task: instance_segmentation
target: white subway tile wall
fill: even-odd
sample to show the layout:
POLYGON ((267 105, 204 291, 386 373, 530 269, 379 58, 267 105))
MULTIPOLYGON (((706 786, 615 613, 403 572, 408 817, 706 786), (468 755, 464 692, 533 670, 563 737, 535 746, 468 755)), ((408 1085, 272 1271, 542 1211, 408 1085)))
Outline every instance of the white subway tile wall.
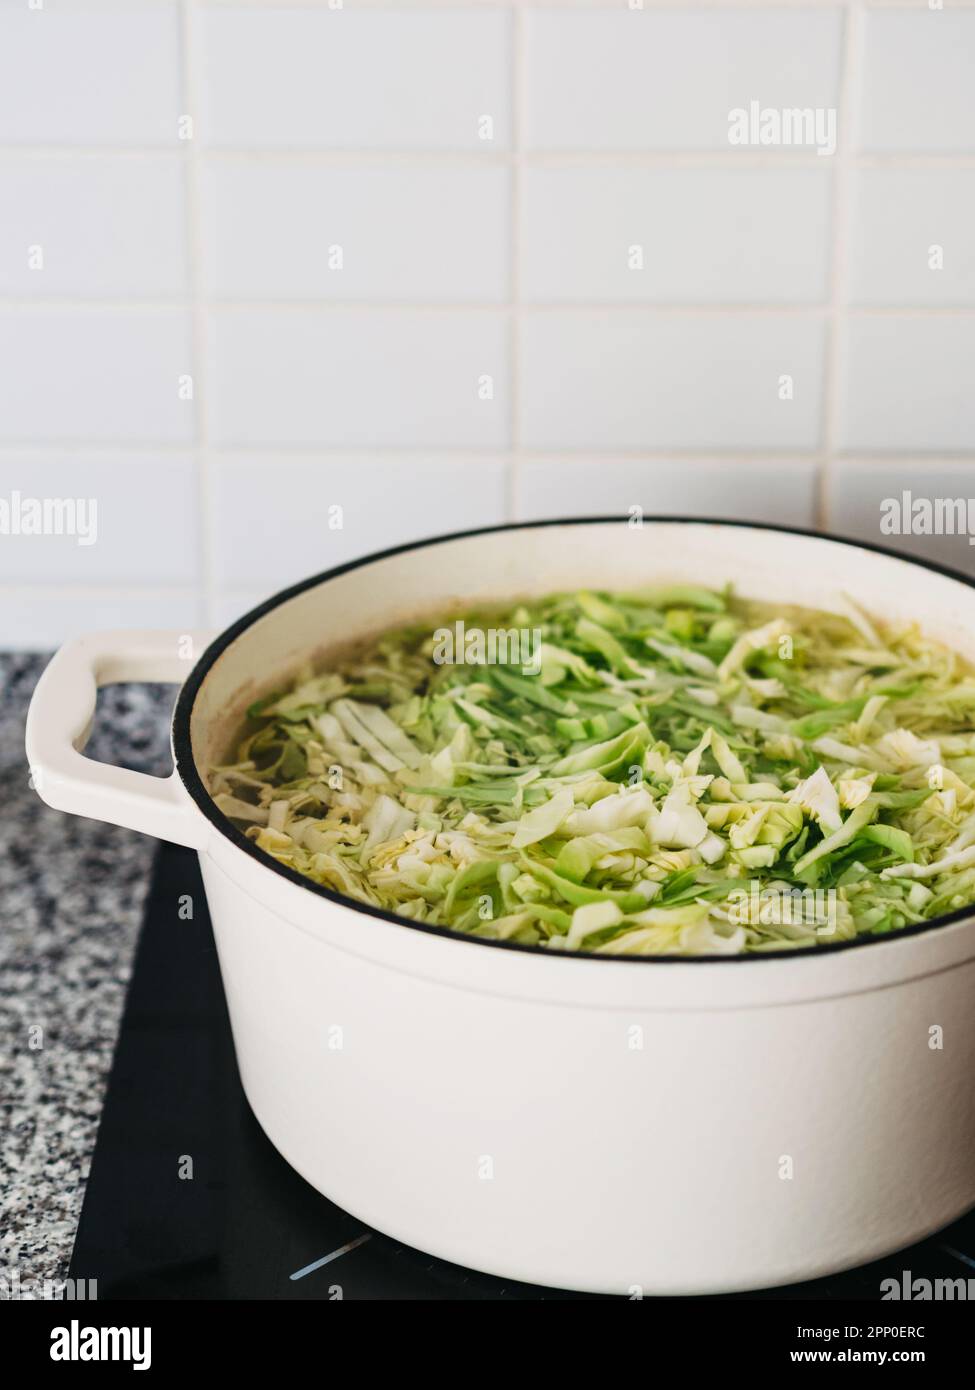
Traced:
MULTIPOLYGON (((968 534, 888 536, 882 528, 878 536, 878 522, 885 500, 898 502, 902 511, 910 512, 918 498, 967 499, 972 494, 970 464, 960 461, 933 462, 913 459, 878 465, 874 459, 852 460, 845 462, 835 484, 836 530, 841 534, 875 543, 890 543, 892 539, 907 553, 964 571, 972 572, 974 547, 968 534)), ((885 512, 893 518, 893 509, 888 507, 885 512)))
POLYGON ((919 452, 975 452, 975 317, 966 315, 929 316, 888 314, 852 317, 845 323, 840 355, 842 366, 842 389, 839 443, 846 451, 919 452))
POLYGON ((714 164, 696 168, 648 168, 636 171, 626 164, 603 163, 597 166, 527 167, 522 185, 520 238, 522 299, 526 302, 564 303, 759 304, 822 304, 827 294, 829 265, 830 175, 826 169, 732 169, 714 164))
POLYGON ((933 9, 926 3, 908 8, 872 9, 864 14, 863 66, 855 146, 864 152, 895 153, 961 154, 975 152, 975 83, 972 79, 972 31, 975 15, 969 7, 933 9))
POLYGON ((835 8, 630 8, 619 4, 614 12, 530 10, 525 17, 526 57, 525 145, 531 150, 643 151, 728 150, 729 112, 759 98, 764 107, 836 107, 838 92, 843 14, 835 8))
POLYGON ((850 299, 854 304, 874 306, 975 307, 975 164, 970 167, 902 168, 863 168, 855 171, 848 224, 850 251, 850 299))
POLYGON ((885 536, 880 525, 885 497, 968 497, 975 467, 975 2, 912 0, 671 0, 294 0, 0 0, 0 646, 47 647, 87 627, 222 624, 285 583, 383 547, 447 531, 555 515, 684 513, 823 527, 917 552, 975 573, 975 549, 964 537, 885 536), (30 535, 31 499, 97 509, 93 543, 67 524, 30 535))
POLYGON ((50 651, 66 640, 89 633, 112 629, 176 629, 180 634, 200 629, 205 624, 205 606, 198 590, 169 588, 161 590, 147 586, 132 588, 115 585, 100 587, 89 586, 82 590, 48 585, 41 588, 16 587, 0 589, 0 609, 3 613, 3 639, 5 649, 19 651, 50 651))
POLYGON ((17 584, 96 585, 196 586, 201 578, 197 467, 193 455, 183 452, 127 451, 114 453, 50 451, 41 464, 28 453, 9 453, 0 458, 0 496, 10 498, 35 470, 43 475, 45 497, 72 500, 73 526, 63 524, 62 536, 6 535, 0 545, 0 586, 17 584))
POLYGON ((212 437, 216 444, 387 447, 473 447, 505 445, 509 441, 507 326, 502 312, 465 314, 450 310, 323 309, 302 307, 216 308, 208 312, 206 369, 212 437))
POLYGON ((214 478, 214 504, 225 521, 215 535, 214 561, 216 583, 222 589, 266 593, 362 555, 362 535, 369 535, 369 548, 377 550, 424 537, 504 522, 506 515, 506 459, 486 455, 475 460, 449 455, 363 454, 316 454, 297 457, 227 453, 217 460, 214 478), (260 546, 241 545, 240 538, 250 533, 255 516, 263 516, 260 546), (267 506, 269 481, 274 480, 274 507, 267 506))
POLYGON ((17 304, 0 313, 0 444, 42 442, 184 443, 193 439, 195 430, 195 402, 187 393, 193 390, 190 315, 185 309, 155 306, 68 306, 59 301, 58 306, 17 304))
POLYGON ((601 457, 538 456, 527 460, 520 474, 516 508, 517 520, 540 520, 552 515, 552 496, 558 496, 558 513, 565 516, 619 515, 635 522, 649 515, 716 517, 778 523, 787 515, 791 525, 813 527, 816 515, 817 466, 813 459, 791 458, 690 460, 639 458, 608 460, 601 457))
POLYGON ((509 296, 509 169, 497 164, 428 165, 395 163, 341 168, 322 161, 257 160, 229 157, 202 168, 202 281, 205 294, 220 299, 406 303, 507 303, 509 296))
POLYGON ((37 5, 15 0, 5 0, 0 9, 0 144, 34 146, 171 147, 177 135, 181 84, 178 4, 134 4, 129 0, 57 0, 37 5))
POLYGON ((481 153, 507 148, 510 132, 510 15, 502 9, 467 8, 427 10, 402 7, 374 11, 340 7, 296 8, 270 5, 199 8, 193 16, 193 41, 199 45, 201 133, 206 146, 351 150, 471 151, 481 153), (490 141, 481 134, 488 121, 493 128, 490 141))
POLYGON ((646 449, 648 440, 665 449, 815 449, 819 441, 823 353, 823 318, 780 314, 685 314, 639 309, 611 315, 597 309, 553 311, 526 310, 520 317, 520 357, 522 374, 519 431, 527 447, 646 449))
POLYGON ((38 301, 54 298, 127 299, 175 299, 187 295, 188 273, 183 161, 176 154, 97 154, 87 157, 57 153, 21 155, 0 150, 0 295, 38 301), (35 268, 27 249, 32 246, 40 249, 41 264, 35 268))

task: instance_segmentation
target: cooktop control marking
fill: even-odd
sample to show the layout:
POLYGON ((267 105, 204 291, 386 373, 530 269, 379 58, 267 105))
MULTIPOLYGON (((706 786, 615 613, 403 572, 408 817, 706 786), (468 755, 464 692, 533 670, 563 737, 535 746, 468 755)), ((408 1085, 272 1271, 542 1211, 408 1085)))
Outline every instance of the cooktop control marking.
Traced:
POLYGON ((947 1244, 942 1244, 941 1248, 956 1258, 963 1263, 975 1269, 975 1259, 959 1251, 953 1247, 947 1244))
POLYGON ((363 1234, 350 1242, 312 1263, 311 1263, 288 1276, 292 1282, 298 1280, 360 1246, 370 1239, 372 1232, 363 1234))

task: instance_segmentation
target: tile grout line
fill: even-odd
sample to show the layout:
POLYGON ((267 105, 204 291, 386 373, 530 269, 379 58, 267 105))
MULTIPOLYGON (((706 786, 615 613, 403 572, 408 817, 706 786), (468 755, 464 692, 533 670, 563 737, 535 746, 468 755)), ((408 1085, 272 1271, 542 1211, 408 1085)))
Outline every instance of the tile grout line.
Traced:
POLYGON ((509 433, 506 502, 507 521, 517 520, 522 488, 521 433, 522 366, 521 361, 521 238, 522 234, 524 82, 525 59, 524 50, 524 14, 516 4, 509 12, 511 25, 509 92, 510 140, 512 157, 509 180, 509 289, 511 303, 509 313, 509 433))
MULTIPOLYGON (((621 149, 607 145, 605 149, 497 150, 493 153, 456 150, 351 149, 346 150, 312 149, 281 145, 258 149, 252 146, 200 149, 200 161, 240 160, 255 164, 324 164, 335 168, 406 167, 417 164, 487 170, 522 163, 545 168, 601 169, 607 167, 695 170, 746 170, 753 172, 809 171, 822 169, 822 158, 795 150, 719 149, 683 150, 621 149)), ((0 145, 0 161, 111 160, 130 157, 140 161, 179 158, 179 148, 166 145, 0 145)), ((850 152, 851 168, 970 170, 975 167, 975 153, 940 153, 935 150, 894 151, 850 152)))
MULTIPOLYGON (((613 12, 621 0, 354 0, 356 10, 368 11, 399 10, 431 10, 440 13, 456 10, 467 13, 490 12, 509 6, 540 8, 544 10, 584 10, 599 13, 613 12)), ((735 0, 735 8, 751 10, 777 9, 822 11, 840 7, 845 0, 735 0)), ((926 8, 925 0, 866 0, 867 8, 881 10, 900 10, 926 8)), ((337 0, 289 0, 289 8, 308 11, 321 11, 335 6, 337 0)), ((641 0, 641 7, 648 11, 674 9, 674 0, 641 0)), ((975 7, 975 0, 946 0, 945 8, 949 10, 967 10, 975 7)), ((267 8, 269 0, 236 0, 236 7, 246 9, 267 8)), ((221 0, 194 0, 195 8, 221 10, 221 0)), ((713 0, 699 0, 686 8, 701 9, 713 7, 713 0)), ((149 8, 156 0, 134 0, 134 4, 149 8)))
MULTIPOLYGON (((526 307, 537 313, 562 314, 594 311, 636 313, 691 317, 722 316, 827 317, 833 309, 831 298, 821 301, 779 303, 756 301, 679 301, 619 299, 579 299, 500 301, 403 301, 352 299, 222 299, 200 293, 177 300, 153 300, 71 297, 0 297, 0 311, 18 311, 38 314, 67 312, 162 313, 168 312, 191 313, 197 308, 228 312, 319 313, 420 313, 430 315, 504 315, 526 307)), ((964 304, 848 304, 845 311, 854 318, 893 317, 918 319, 975 317, 975 301, 964 304)))
POLYGON ((208 444, 209 440, 206 371, 206 301, 200 292, 202 228, 200 215, 198 131, 199 108, 194 57, 190 0, 180 0, 180 49, 184 114, 188 114, 192 123, 192 135, 186 154, 186 220, 189 281, 189 303, 194 366, 194 402, 196 413, 195 457, 197 462, 199 511, 198 534, 205 625, 213 625, 216 601, 213 554, 214 541, 211 466, 208 444))
POLYGON ((858 118, 860 86, 857 64, 861 54, 862 7, 857 0, 847 6, 844 18, 838 136, 833 175, 833 193, 829 309, 827 318, 821 427, 823 464, 818 493, 817 523, 825 529, 832 520, 832 491, 839 437, 842 357, 841 344, 847 318, 846 303, 847 297, 850 172, 849 158, 853 145, 853 127, 858 118))
MULTIPOLYGON (((649 149, 610 147, 590 149, 534 149, 482 151, 348 147, 342 148, 281 146, 209 147, 199 150, 200 161, 237 160, 256 163, 318 163, 338 168, 380 165, 403 167, 414 164, 453 165, 469 169, 509 166, 518 163, 548 167, 602 168, 608 165, 643 168, 746 169, 752 172, 810 170, 823 168, 820 156, 782 148, 761 150, 749 146, 741 149, 649 149)), ((5 160, 112 159, 180 158, 179 145, 114 146, 0 144, 0 164, 5 160)), ((975 152, 901 151, 849 151, 851 167, 975 169, 975 152)))
MULTIPOLYGON (((756 459, 805 462, 822 457, 822 448, 771 448, 763 446, 704 449, 698 446, 638 447, 562 444, 519 446, 522 457, 548 458, 555 454, 572 461, 591 459, 610 463, 639 459, 651 462, 685 461, 692 462, 747 463, 756 459)), ((378 446, 371 443, 287 442, 270 441, 251 443, 241 442, 209 445, 210 456, 246 456, 265 457, 272 449, 281 459, 290 458, 369 456, 385 459, 432 456, 461 459, 460 466, 473 466, 487 458, 505 457, 507 450, 498 445, 456 444, 378 446)), ((68 439, 44 442, 0 440, 0 459, 58 458, 66 453, 123 459, 139 453, 194 455, 193 443, 158 442, 151 439, 94 441, 90 438, 68 439)), ((975 460, 975 449, 936 449, 922 455, 914 448, 902 450, 862 447, 848 453, 852 459, 890 463, 907 462, 920 466, 975 460)))
POLYGON ((130 579, 114 581, 107 580, 84 584, 71 584, 64 582, 49 584, 34 581, 0 582, 0 596, 15 595, 31 595, 55 599, 74 598, 80 596, 118 598, 120 585, 124 584, 127 593, 136 593, 143 598, 185 598, 198 594, 198 587, 193 584, 175 582, 170 584, 155 582, 141 584, 130 579))

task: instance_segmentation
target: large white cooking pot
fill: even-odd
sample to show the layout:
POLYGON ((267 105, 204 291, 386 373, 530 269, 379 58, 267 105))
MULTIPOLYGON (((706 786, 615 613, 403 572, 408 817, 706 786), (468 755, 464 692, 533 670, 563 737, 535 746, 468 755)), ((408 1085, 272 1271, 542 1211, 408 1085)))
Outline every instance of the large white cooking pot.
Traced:
POLYGON ((211 642, 178 633, 108 633, 71 642, 56 655, 37 686, 28 718, 28 755, 41 796, 53 806, 157 835, 199 850, 244 1088, 259 1122, 282 1155, 315 1187, 367 1224, 445 1259, 508 1277, 586 1291, 685 1294, 749 1289, 806 1279, 874 1259, 950 1223, 975 1202, 975 910, 890 937, 744 958, 601 958, 484 941, 398 919, 312 884, 263 855, 213 808, 203 782, 207 765, 224 754, 248 704, 313 654, 449 604, 581 588, 631 588, 663 580, 734 586, 741 595, 835 609, 841 589, 881 617, 918 620, 927 633, 975 657, 975 589, 966 579, 877 550, 799 532, 726 523, 596 520, 493 529, 397 549, 333 570, 274 597, 211 642), (121 680, 185 681, 173 717, 174 775, 164 780, 97 764, 81 755, 100 684, 121 680))

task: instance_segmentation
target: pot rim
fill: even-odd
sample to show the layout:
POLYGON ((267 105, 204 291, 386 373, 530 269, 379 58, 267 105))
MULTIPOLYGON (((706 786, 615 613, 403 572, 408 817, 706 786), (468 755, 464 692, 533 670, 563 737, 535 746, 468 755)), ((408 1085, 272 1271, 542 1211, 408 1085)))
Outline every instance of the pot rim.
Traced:
MULTIPOLYGON (((220 812, 204 783, 193 758, 190 729, 193 705, 206 677, 223 652, 253 624, 293 598, 328 581, 381 560, 451 542, 508 531, 524 531, 554 527, 619 524, 625 519, 614 514, 504 523, 434 536, 373 552, 323 571, 275 593, 226 627, 204 650, 179 692, 172 716, 172 742, 176 772, 198 809, 227 840, 270 871, 336 905, 394 925, 477 946, 551 957, 543 946, 478 937, 446 927, 415 921, 344 895, 311 880, 264 853, 220 812)), ((850 940, 811 947, 736 954, 610 956, 588 951, 559 953, 559 959, 661 966, 701 963, 736 965, 807 958, 820 959, 829 954, 872 947, 890 946, 975 917, 975 902, 954 912, 880 936, 863 935, 850 940)), ((643 514, 642 524, 698 525, 773 532, 829 542, 869 552, 940 574, 975 590, 975 579, 937 562, 906 555, 885 546, 838 536, 818 529, 719 518, 643 514)))

